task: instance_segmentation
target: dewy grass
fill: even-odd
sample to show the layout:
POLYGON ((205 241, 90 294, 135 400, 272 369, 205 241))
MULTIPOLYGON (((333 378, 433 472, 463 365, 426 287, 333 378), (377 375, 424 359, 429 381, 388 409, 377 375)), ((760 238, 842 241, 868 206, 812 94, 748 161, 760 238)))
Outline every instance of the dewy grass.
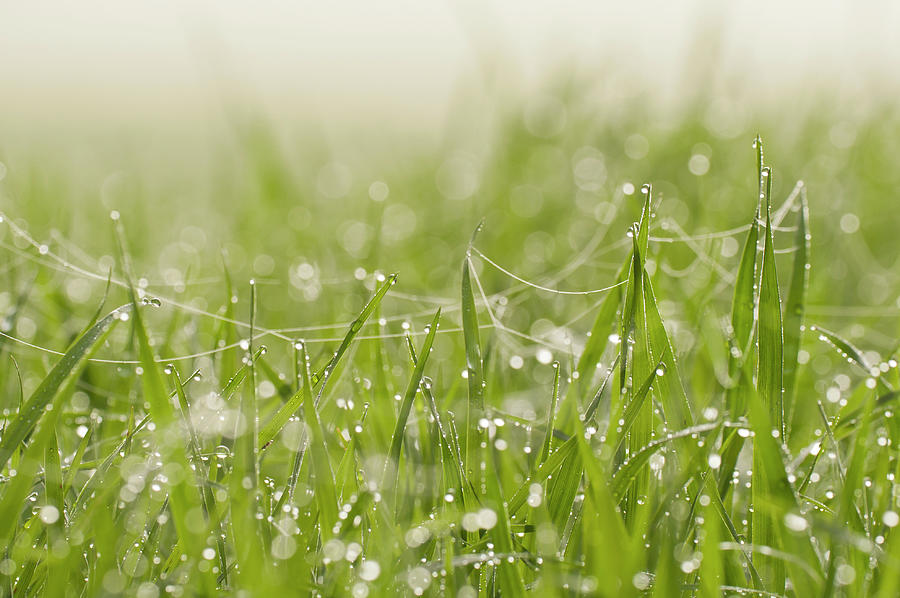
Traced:
MULTIPOLYGON (((71 241, 44 243, 24 223, 41 221, 24 206, 5 205, 0 224, 2 335, 0 339, 0 595, 21 596, 440 596, 895 596, 900 587, 895 410, 900 392, 894 307, 886 304, 897 278, 879 263, 892 235, 841 207, 836 215, 822 198, 831 184, 869 196, 878 188, 867 165, 854 162, 838 178, 812 167, 808 183, 788 195, 775 179, 757 138, 756 161, 746 145, 684 146, 703 127, 689 117, 674 136, 655 132, 647 160, 638 168, 586 127, 549 142, 512 126, 481 175, 487 204, 434 201, 413 213, 397 196, 429 193, 427 177, 414 168, 373 189, 368 216, 348 219, 331 201, 288 206, 280 194, 305 196, 306 178, 284 169, 274 148, 255 150, 242 192, 262 202, 230 202, 245 228, 228 241, 222 278, 218 255, 195 286, 172 262, 180 250, 213 245, 201 219, 164 243, 168 219, 141 224, 124 205, 114 227, 118 255, 95 263, 71 241), (714 160, 703 179, 671 161, 688 150, 714 160), (286 216, 278 226, 245 205, 266 205, 286 216), (478 237, 466 238, 481 206, 488 217, 478 237), (146 264, 159 241, 162 280, 146 264), (106 297, 125 306, 99 318, 106 297), (638 175, 654 179, 654 188, 633 185, 638 175), (846 322, 845 303, 862 322, 846 322), (860 221, 872 245, 860 241, 860 221)), ((876 129, 860 131, 860 152, 874 156, 885 143, 876 129)), ((802 152, 792 148, 782 172, 796 172, 802 152)))

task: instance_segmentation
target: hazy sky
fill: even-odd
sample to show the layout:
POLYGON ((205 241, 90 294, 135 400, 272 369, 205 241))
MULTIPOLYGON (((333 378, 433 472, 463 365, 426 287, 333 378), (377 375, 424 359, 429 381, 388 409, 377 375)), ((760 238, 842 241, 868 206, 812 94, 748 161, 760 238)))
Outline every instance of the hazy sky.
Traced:
POLYGON ((629 79, 676 93, 680 78, 698 55, 697 40, 718 40, 715 67, 729 78, 768 89, 809 78, 844 90, 876 81, 895 89, 900 66, 900 3, 888 1, 741 0, 730 2, 638 0, 629 1, 561 0, 540 2, 529 0, 335 0, 310 2, 305 0, 156 0, 88 0, 81 2, 30 0, 0 6, 0 106, 4 118, 76 119, 123 114, 173 118, 211 109, 223 95, 236 93, 277 110, 311 111, 323 117, 428 119, 442 114, 454 92, 488 80, 511 90, 530 86, 561 64, 626 74, 629 79))

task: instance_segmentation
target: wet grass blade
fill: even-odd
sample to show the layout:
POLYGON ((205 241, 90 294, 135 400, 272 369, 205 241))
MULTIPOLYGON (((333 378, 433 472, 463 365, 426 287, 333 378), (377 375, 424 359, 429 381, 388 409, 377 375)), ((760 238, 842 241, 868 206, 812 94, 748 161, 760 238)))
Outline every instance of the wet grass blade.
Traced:
POLYGON ((635 562, 633 541, 608 485, 609 477, 600 460, 596 458, 586 438, 583 428, 575 433, 571 440, 584 468, 585 484, 585 504, 581 514, 584 528, 586 566, 598 579, 600 595, 617 596, 624 590, 629 591, 633 586, 637 567, 635 562), (617 538, 615 545, 608 543, 607 538, 617 538))
MULTIPOLYGON (((491 531, 491 536, 497 552, 508 554, 515 552, 510 526, 509 513, 504 498, 499 451, 494 447, 488 450, 491 456, 489 467, 492 471, 488 472, 487 481, 486 506, 494 511, 497 523, 491 531)), ((497 578, 495 582, 498 586, 499 594, 506 596, 524 596, 525 590, 522 573, 522 569, 517 562, 504 559, 497 567, 497 578)))
POLYGON ((464 336, 468 387, 469 391, 469 403, 479 410, 484 408, 483 367, 478 322, 473 290, 470 275, 470 260, 466 259, 463 266, 461 293, 462 307, 462 323, 464 336))
POLYGON ((72 458, 69 463, 63 482, 63 490, 64 496, 71 489, 76 475, 80 470, 82 466, 84 455, 92 439, 95 428, 93 424, 86 429, 87 430, 81 439, 72 458))
MULTIPOLYGON (((759 215, 758 211, 752 221, 744 244, 733 294, 731 313, 732 341, 733 345, 729 358, 729 373, 732 378, 738 378, 737 368, 746 361, 751 350, 751 343, 755 319, 755 310, 757 299, 757 269, 758 219, 759 215)), ((735 417, 742 415, 743 411, 743 404, 735 404, 728 406, 735 417)), ((739 381, 734 384, 739 385, 739 381)))
POLYGON ((860 350, 851 343, 836 333, 817 325, 810 327, 811 331, 818 333, 819 339, 832 345, 843 358, 863 369, 868 374, 870 366, 860 350))
POLYGON ((103 484, 109 481, 108 473, 117 459, 122 459, 135 434, 143 430, 150 421, 149 413, 132 427, 118 444, 96 468, 79 492, 71 511, 71 517, 74 519, 86 509, 88 501, 103 484))
POLYGON ((318 393, 315 400, 316 407, 323 396, 329 379, 340 361, 369 318, 395 283, 397 279, 397 274, 391 274, 378 289, 357 317, 351 324, 349 329, 338 348, 326 366, 322 375, 318 393))
POLYGON ((400 460, 400 456, 406 424, 416 395, 419 391, 428 359, 431 353, 434 340, 440 322, 441 310, 438 309, 429 326, 412 375, 402 399, 398 416, 393 433, 389 452, 382 481, 382 487, 389 487, 388 480, 393 470, 395 474, 400 460))
POLYGON ((793 410, 793 403, 798 364, 798 358, 806 299, 810 264, 809 259, 810 237, 808 230, 808 206, 804 187, 800 196, 800 209, 794 243, 796 250, 794 255, 792 276, 786 300, 784 316, 784 368, 783 372, 784 400, 784 407, 786 431, 790 432, 793 410))
POLYGON ((560 366, 559 362, 553 362, 554 376, 553 389, 548 414, 546 429, 541 451, 538 461, 536 462, 536 466, 540 466, 546 460, 549 455, 550 451, 557 405, 559 398, 560 370, 560 366))
MULTIPOLYGON (((463 451, 462 455, 466 476, 474 478, 474 470, 479 452, 476 444, 478 432, 476 424, 484 409, 484 370, 477 315, 470 272, 471 260, 467 254, 463 265, 461 285, 461 311, 468 389, 468 399, 466 403, 466 418, 464 430, 463 451)), ((480 229, 480 224, 473 235, 473 241, 480 229)))
MULTIPOLYGON (((628 438, 637 419, 642 410, 650 406, 645 407, 646 401, 650 393, 652 385, 657 378, 657 369, 654 368, 640 387, 634 394, 623 413, 621 419, 617 418, 617 421, 622 421, 621 425, 616 427, 621 429, 617 433, 619 440, 615 451, 617 455, 624 449, 625 443, 628 438)), ((636 452, 640 450, 649 443, 649 434, 647 434, 647 441, 637 447, 636 452)))
POLYGON ((752 400, 749 405, 749 417, 753 432, 752 513, 752 543, 755 548, 754 564, 767 590, 779 594, 784 592, 785 575, 789 576, 795 587, 809 587, 813 593, 821 587, 824 579, 821 562, 812 542, 809 524, 797 525, 800 510, 796 494, 787 473, 780 444, 773 434, 777 429, 771 415, 761 400, 752 400), (793 555, 793 559, 785 559, 758 551, 760 546, 766 546, 782 553, 793 555))
POLYGON ((310 429, 310 464, 314 479, 313 483, 320 517, 320 530, 323 537, 327 539, 332 538, 334 526, 338 523, 338 503, 337 494, 333 471, 331 467, 325 433, 316 407, 312 399, 312 387, 308 356, 305 345, 301 345, 300 352, 302 383, 302 390, 306 400, 304 407, 306 422, 310 429))
POLYGON ((174 379, 176 394, 180 408, 183 421, 189 433, 189 444, 194 471, 201 494, 202 505, 207 519, 212 521, 217 530, 216 537, 217 552, 222 583, 227 584, 228 576, 227 553, 225 543, 226 531, 219 518, 219 513, 214 494, 208 480, 208 473, 202 453, 202 445, 193 422, 190 405, 184 389, 185 385, 182 381, 177 369, 171 365, 167 367, 174 379))
POLYGON ((759 306, 759 329, 757 381, 757 387, 760 398, 767 411, 772 414, 772 421, 784 438, 784 415, 782 394, 783 384, 784 352, 784 338, 780 296, 776 271, 774 247, 774 233, 772 228, 770 200, 772 172, 764 168, 763 175, 767 180, 767 209, 763 259, 762 261, 759 306))
POLYGON ((79 374, 92 350, 103 342, 116 322, 127 316, 132 308, 131 304, 116 309, 86 331, 63 356, 27 400, 14 420, 4 431, 3 437, 0 441, 0 469, 5 467, 13 452, 25 439, 48 409, 52 410, 57 408, 53 401, 59 396, 58 392, 61 386, 71 377, 79 374))
MULTIPOLYGON (((748 371, 754 349, 753 343, 756 314, 756 307, 758 296, 757 275, 759 201, 746 238, 741 257, 732 299, 731 318, 731 345, 728 357, 728 367, 729 385, 725 393, 725 406, 730 417, 735 420, 745 415, 747 403, 755 392, 752 385, 752 376, 748 371)), ((734 429, 726 428, 721 455, 722 461, 719 471, 719 493, 724 497, 732 480, 732 474, 745 441, 734 429)), ((761 151, 761 143, 758 139, 758 156, 761 151)))
MULTIPOLYGON (((129 256, 125 248, 124 230, 117 219, 114 223, 121 263, 128 283, 132 304, 131 316, 133 321, 133 331, 137 341, 140 361, 143 371, 141 377, 144 400, 150 405, 150 413, 154 423, 159 452, 164 462, 181 471, 168 485, 169 501, 173 522, 178 534, 178 540, 187 556, 197 563, 202 562, 201 552, 206 546, 206 535, 202 518, 202 499, 197 489, 190 484, 191 467, 185 449, 185 443, 165 386, 161 370, 153 351, 141 311, 141 300, 135 285, 129 256)), ((210 573, 198 573, 197 577, 202 587, 210 590, 215 586, 210 573)))
MULTIPOLYGON (((393 273, 375 293, 351 325, 337 350, 327 364, 321 376, 318 377, 319 390, 315 397, 315 403, 316 407, 323 396, 328 380, 347 350, 366 322, 395 282, 397 275, 393 273)), ((258 445, 263 449, 267 448, 276 436, 305 401, 305 389, 301 387, 283 404, 272 418, 259 430, 258 445)), ((315 385, 310 375, 310 394, 315 385)), ((301 342, 296 345, 300 345, 305 352, 305 344, 301 342)))
MULTIPOLYGON (((603 301, 593 323, 583 351, 579 357, 575 370, 578 374, 578 380, 585 380, 592 372, 609 343, 609 335, 615 326, 616 313, 621 303, 623 291, 621 286, 608 294, 603 301)), ((616 283, 626 282, 631 265, 630 259, 623 263, 615 279, 616 283)))
POLYGON ((16 451, 21 441, 30 433, 31 439, 28 449, 21 451, 16 466, 16 475, 5 483, 0 501, 0 542, 6 542, 14 534, 26 497, 31 490, 34 479, 40 467, 44 465, 45 451, 56 431, 56 422, 61 410, 61 402, 72 394, 79 376, 87 361, 100 346, 122 314, 130 312, 131 306, 118 309, 86 331, 44 379, 22 408, 19 415, 4 433, 3 443, 9 442, 9 455, 16 451), (36 405, 41 405, 39 413, 36 405))
MULTIPOLYGON (((780 438, 784 438, 784 427, 782 397, 783 371, 783 338, 781 305, 776 271, 770 200, 772 172, 764 168, 762 175, 766 181, 766 225, 760 287, 757 377, 757 409, 762 409, 773 428, 758 431, 754 438, 754 449, 752 483, 753 514, 752 519, 752 539, 755 546, 779 547, 773 515, 760 505, 771 499, 776 490, 773 486, 774 480, 766 475, 766 468, 774 466, 767 461, 780 458, 778 451, 768 454, 763 450, 773 442, 772 434, 777 433, 780 438)), ((767 585, 767 589, 779 593, 784 592, 785 580, 784 562, 758 553, 756 566, 767 585)))
POLYGON ((691 437, 691 435, 704 433, 719 428, 717 423, 707 423, 697 425, 668 435, 664 438, 652 441, 622 463, 612 476, 609 486, 611 492, 617 503, 620 502, 642 468, 646 466, 651 456, 663 447, 676 441, 691 437))
MULTIPOLYGON (((646 347, 646 355, 650 359, 645 362, 645 367, 652 367, 656 362, 655 370, 662 372, 657 381, 656 391, 660 400, 665 418, 670 426, 680 429, 692 425, 694 420, 691 409, 678 368, 675 352, 662 318, 649 275, 643 266, 641 253, 637 253, 635 260, 642 279, 639 284, 635 284, 635 322, 641 326, 639 335, 636 329, 636 342, 643 341, 646 347)), ((636 243, 635 250, 640 249, 636 243)))

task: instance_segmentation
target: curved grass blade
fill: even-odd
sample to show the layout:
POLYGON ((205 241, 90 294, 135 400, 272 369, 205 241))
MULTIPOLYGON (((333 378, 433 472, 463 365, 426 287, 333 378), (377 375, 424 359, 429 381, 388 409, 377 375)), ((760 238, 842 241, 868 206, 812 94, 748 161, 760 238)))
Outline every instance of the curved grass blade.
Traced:
POLYGON ((113 270, 109 267, 107 279, 103 295, 97 309, 94 313, 90 321, 89 327, 94 325, 102 315, 104 307, 108 298, 111 287, 113 270))
MULTIPOLYGON (((735 526, 723 502, 712 475, 708 474, 706 477, 706 490, 711 500, 711 505, 718 514, 734 542, 740 545, 745 544, 745 540, 739 535, 735 526)), ((742 551, 749 572, 755 588, 762 588, 764 585, 752 561, 752 555, 747 551, 742 551)))
POLYGON ((612 596, 622 595, 623 589, 633 587, 628 585, 637 571, 634 542, 617 507, 608 482, 609 477, 602 463, 594 454, 585 437, 583 426, 579 421, 581 428, 571 438, 584 469, 585 483, 585 502, 582 512, 582 526, 584 533, 586 566, 597 578, 601 585, 598 594, 612 596), (614 544, 609 540, 613 538, 617 539, 614 544))
POLYGON ((619 440, 616 449, 615 453, 618 454, 624 449, 625 443, 629 437, 629 433, 637 420, 640 413, 644 407, 647 398, 650 393, 652 386, 658 375, 658 369, 662 362, 660 361, 656 368, 652 369, 649 375, 637 392, 635 392, 630 402, 626 407, 621 419, 623 423, 619 427, 618 436, 619 440))
POLYGON ((131 443, 134 436, 145 427, 150 420, 150 415, 148 414, 127 431, 126 435, 116 447, 96 468, 80 491, 72 508, 70 517, 74 520, 85 509, 87 502, 97 489, 108 481, 108 472, 114 463, 131 443))
POLYGON ((421 383, 424 375, 424 370, 431 352, 436 332, 438 328, 442 309, 438 309, 428 328, 428 332, 418 355, 418 359, 402 400, 398 417, 394 430, 382 482, 382 487, 387 487, 387 482, 390 475, 390 469, 392 465, 396 468, 399 464, 400 456, 405 428, 412 405, 421 383))
POLYGON ((599 407, 604 393, 612 376, 616 369, 620 356, 617 355, 613 363, 610 367, 593 398, 584 412, 584 421, 587 422, 593 420, 597 410, 599 407))
POLYGON ((864 356, 861 350, 856 347, 851 343, 834 332, 817 325, 811 325, 810 330, 818 333, 820 340, 828 343, 834 347, 839 353, 844 358, 863 369, 867 374, 870 369, 870 365, 864 356))
POLYGON ((19 520, 19 516, 39 468, 43 463, 44 452, 55 432, 56 421, 61 409, 60 403, 74 391, 75 385, 87 361, 107 337, 113 326, 132 307, 124 306, 115 310, 102 320, 86 331, 44 379, 23 407, 20 413, 6 431, 0 445, 6 447, 3 468, 10 456, 29 433, 33 436, 28 451, 23 452, 16 466, 17 474, 4 485, 0 499, 0 543, 5 543, 12 535, 19 520))
POLYGON ((397 280, 397 273, 387 277, 384 283, 375 293, 357 317, 351 324, 347 333, 338 348, 325 368, 323 375, 319 378, 321 382, 315 401, 315 406, 317 407, 324 393, 327 383, 341 359, 368 319, 397 280))
POLYGON ((0 443, 0 469, 4 468, 13 452, 35 427, 43 414, 50 408, 55 410, 54 399, 60 396, 58 392, 63 383, 73 375, 78 375, 83 367, 90 352, 106 338, 114 324, 128 314, 132 308, 130 304, 117 308, 85 332, 63 356, 25 403, 17 416, 7 428, 0 443))
POLYGON ((70 461, 63 482, 63 494, 66 495, 71 487, 75 477, 83 465, 83 458, 95 430, 95 426, 93 421, 79 442, 74 455, 70 461))
POLYGON ((674 441, 688 437, 693 434, 697 434, 717 429, 720 424, 714 423, 707 423, 694 426, 679 431, 660 439, 651 442, 634 454, 615 471, 610 482, 610 490, 617 503, 624 497, 627 490, 642 467, 646 465, 652 455, 663 446, 674 441))
MULTIPOLYGON (((315 402, 316 408, 322 397, 329 378, 340 360, 365 323, 378 306, 385 295, 395 282, 398 275, 392 274, 376 292, 351 325, 339 347, 326 366, 322 374, 313 382, 310 375, 310 386, 321 383, 315 402)), ((301 386, 279 409, 273 417, 259 431, 258 443, 262 450, 268 447, 278 433, 304 403, 306 390, 301 386)), ((301 342, 301 350, 305 352, 305 345, 301 342)), ((312 393, 312 387, 308 392, 312 393)))

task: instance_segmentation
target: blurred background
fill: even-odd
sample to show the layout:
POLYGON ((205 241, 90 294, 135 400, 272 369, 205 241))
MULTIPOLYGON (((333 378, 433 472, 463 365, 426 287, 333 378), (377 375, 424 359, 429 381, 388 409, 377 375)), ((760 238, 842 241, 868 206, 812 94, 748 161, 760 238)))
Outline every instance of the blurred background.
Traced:
POLYGON ((251 4, 234 0, 137 2, 96 1, 81 3, 42 1, 6 4, 2 9, 0 79, 3 83, 2 120, 5 127, 43 125, 57 127, 186 122, 222 117, 223 105, 243 104, 289 122, 316 122, 326 129, 386 124, 397 129, 432 135, 462 101, 494 100, 498 94, 521 94, 537 90, 558 74, 579 75, 610 94, 628 94, 642 89, 653 101, 665 104, 693 101, 698 93, 732 91, 752 102, 779 101, 787 94, 804 97, 814 87, 847 98, 867 92, 897 93, 896 71, 900 54, 900 6, 888 0, 808 2, 804 0, 740 0, 735 2, 638 0, 630 3, 565 0, 560 2, 447 0, 438 2, 340 0, 333 2, 266 0, 251 4))
MULTIPOLYGON (((519 277, 554 288, 591 290, 610 285, 628 250, 627 227, 640 214, 640 184, 653 183, 657 209, 651 257, 666 322, 672 326, 686 369, 721 372, 724 362, 713 356, 727 344, 719 319, 728 313, 735 263, 756 204, 754 137, 762 133, 775 175, 775 206, 783 206, 802 178, 811 206, 813 243, 809 319, 841 331, 876 352, 893 350, 898 314, 897 191, 900 187, 900 117, 896 103, 900 86, 900 4, 888 1, 589 2, 475 1, 420 2, 190 1, 96 1, 77 3, 50 2, 6 3, 0 9, 0 209, 23 233, 0 227, 5 264, 0 309, 7 313, 34 286, 58 290, 24 307, 7 327, 28 342, 60 348, 59 329, 73 335, 97 307, 114 254, 109 212, 120 211, 139 272, 148 291, 192 307, 196 323, 171 329, 179 353, 208 350, 216 337, 197 314, 220 311, 230 298, 225 281, 234 280, 238 316, 247 320, 247 280, 261 282, 261 324, 293 336, 333 338, 360 307, 381 272, 400 272, 400 284, 385 305, 384 334, 419 328, 435 305, 456 306, 464 250, 478 221, 487 223, 476 244, 483 254, 519 277)), ((600 296, 542 294, 476 256, 485 295, 510 333, 497 340, 504 360, 536 359, 541 364, 580 350, 600 296)), ((786 283, 792 257, 795 211, 788 210, 777 240, 786 283)), ((815 345, 810 363, 827 373, 833 356, 815 345)), ((544 382, 553 376, 549 367, 531 373, 544 382)))

